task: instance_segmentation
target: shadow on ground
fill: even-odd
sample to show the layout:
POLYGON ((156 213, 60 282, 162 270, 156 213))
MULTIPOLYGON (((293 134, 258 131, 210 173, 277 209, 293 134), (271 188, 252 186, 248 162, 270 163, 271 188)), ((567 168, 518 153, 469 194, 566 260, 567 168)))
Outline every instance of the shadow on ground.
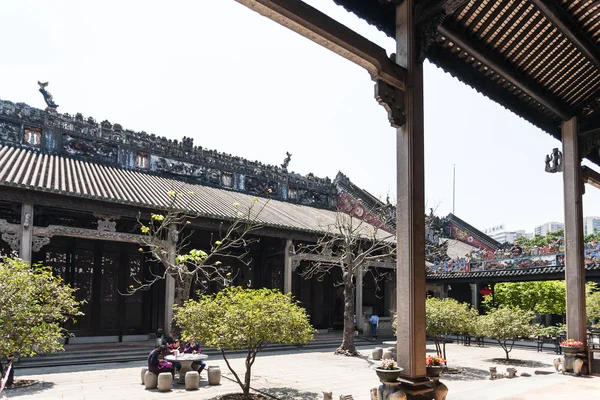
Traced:
MULTIPOLYGON (((300 391, 296 389, 285 387, 279 388, 271 388, 258 390, 254 391, 260 393, 267 398, 281 400, 317 400, 322 398, 322 394, 319 394, 310 392, 300 391)), ((219 400, 223 397, 221 395, 208 399, 211 400, 219 400)))
POLYGON ((536 361, 527 360, 511 359, 507 360, 504 358, 494 358, 492 359, 482 360, 487 363, 506 365, 511 366, 516 366, 532 368, 542 368, 551 367, 552 365, 536 361))
POLYGON ((55 383, 51 382, 38 382, 30 386, 20 388, 8 389, 3 392, 7 398, 14 398, 25 395, 34 395, 43 393, 44 391, 53 387, 55 383))
POLYGON ((473 381, 486 379, 489 375, 489 370, 480 369, 467 367, 459 367, 455 368, 450 368, 449 372, 445 373, 442 378, 443 381, 473 381))

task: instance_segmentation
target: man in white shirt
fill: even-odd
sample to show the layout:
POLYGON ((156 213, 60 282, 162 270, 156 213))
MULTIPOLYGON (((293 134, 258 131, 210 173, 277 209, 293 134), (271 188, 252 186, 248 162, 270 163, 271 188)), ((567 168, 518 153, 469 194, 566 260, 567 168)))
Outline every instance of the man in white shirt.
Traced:
POLYGON ((373 338, 377 338, 377 328, 379 320, 379 317, 375 314, 374 314, 370 317, 369 321, 371 325, 371 329, 373 338))

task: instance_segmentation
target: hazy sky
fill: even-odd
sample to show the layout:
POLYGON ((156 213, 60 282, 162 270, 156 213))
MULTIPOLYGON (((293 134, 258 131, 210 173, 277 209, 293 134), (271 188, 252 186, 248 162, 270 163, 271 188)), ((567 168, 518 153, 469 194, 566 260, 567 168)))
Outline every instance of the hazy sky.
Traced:
MULTIPOLYGON (((0 5, 0 36, 2 40, 2 58, 0 64, 0 98, 44 108, 45 104, 36 84, 37 80, 47 81, 60 111, 122 124, 125 128, 153 133, 175 139, 191 135, 197 145, 271 164, 281 164, 287 150, 293 154, 289 168, 302 174, 334 177, 339 169, 355 183, 383 199, 389 192, 395 198, 395 130, 389 126, 385 110, 373 99, 373 83, 365 70, 231 0, 115 1, 32 1, 4 0, 0 5)), ((425 150, 427 207, 435 207, 442 216, 452 211, 452 168, 456 164, 456 214, 479 229, 505 222, 508 228, 532 230, 534 225, 563 218, 562 175, 544 173, 544 156, 561 143, 427 62, 425 68, 425 150)), ((329 0, 307 1, 393 53, 395 42, 329 0)), ((588 186, 584 201, 584 215, 600 215, 600 191, 588 186)))

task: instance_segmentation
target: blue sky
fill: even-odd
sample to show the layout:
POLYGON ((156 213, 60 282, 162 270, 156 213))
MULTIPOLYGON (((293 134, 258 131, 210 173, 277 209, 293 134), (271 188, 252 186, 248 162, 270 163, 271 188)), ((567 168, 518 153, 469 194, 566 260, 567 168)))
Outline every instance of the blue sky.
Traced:
MULTIPOLYGON (((395 130, 389 126, 385 110, 373 99, 373 84, 367 71, 231 0, 207 1, 176 0, 168 2, 150 1, 8 1, 0 4, 0 34, 3 39, 3 55, 0 67, 0 98, 45 107, 42 96, 38 93, 37 80, 50 81, 49 89, 62 112, 77 113, 170 138, 192 137, 197 145, 271 164, 281 164, 287 150, 293 154, 289 168, 299 173, 334 177, 339 169, 358 185, 384 199, 388 193, 395 199, 395 130)), ((456 164, 456 214, 479 229, 506 222, 508 228, 531 231, 536 224, 563 219, 562 175, 544 173, 544 156, 561 143, 429 63, 425 63, 425 149, 427 206, 444 215, 452 210, 452 167, 456 164)), ((307 1, 393 53, 395 42, 328 0, 307 1)), ((600 192, 588 186, 584 201, 584 215, 600 215, 600 192)))

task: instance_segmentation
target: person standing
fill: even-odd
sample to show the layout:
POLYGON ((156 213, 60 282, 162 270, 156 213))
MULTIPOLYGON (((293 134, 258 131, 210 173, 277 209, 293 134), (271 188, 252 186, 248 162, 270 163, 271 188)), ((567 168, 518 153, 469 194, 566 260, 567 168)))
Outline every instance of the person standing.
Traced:
POLYGON ((377 338, 377 328, 379 320, 379 318, 376 314, 372 314, 369 320, 371 326, 372 336, 373 338, 377 338))

